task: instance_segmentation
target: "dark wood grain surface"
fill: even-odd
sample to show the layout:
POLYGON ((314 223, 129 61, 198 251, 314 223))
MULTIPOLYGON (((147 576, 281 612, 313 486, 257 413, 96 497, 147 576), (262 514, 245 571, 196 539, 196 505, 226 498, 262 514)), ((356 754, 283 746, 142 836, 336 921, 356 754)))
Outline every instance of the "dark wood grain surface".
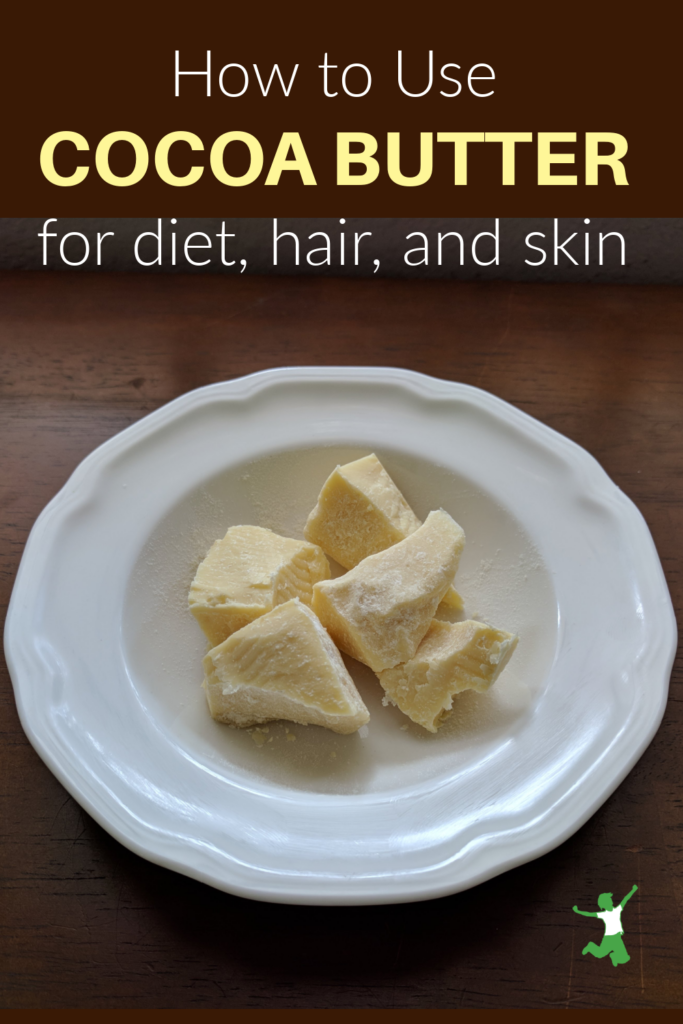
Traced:
MULTIPOLYGON (((683 803, 681 799, 682 681, 680 659, 674 671, 667 714, 651 746, 614 795, 574 837, 548 855, 465 893, 417 904, 358 908, 287 907, 241 900, 155 866, 120 846, 70 798, 31 748, 19 723, 6 667, 1 675, 1 1006, 6 1007, 155 1008, 574 1008, 683 1006, 683 803), (625 915, 631 963, 620 967, 580 955, 595 929, 570 910, 575 903, 590 910, 599 891, 627 892, 634 882, 640 886, 625 915)), ((683 288, 457 283, 26 273, 0 277, 0 599, 5 610, 24 544, 34 519, 84 456, 124 427, 189 389, 274 366, 343 364, 400 366, 487 389, 587 447, 642 511, 653 533, 679 617, 683 601, 683 288)))

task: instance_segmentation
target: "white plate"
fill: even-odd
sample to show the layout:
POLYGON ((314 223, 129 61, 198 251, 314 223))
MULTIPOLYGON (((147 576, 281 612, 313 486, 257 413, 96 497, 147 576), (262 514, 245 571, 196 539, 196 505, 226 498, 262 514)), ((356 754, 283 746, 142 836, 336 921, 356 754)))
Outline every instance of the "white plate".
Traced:
POLYGON ((140 855, 225 890, 258 899, 295 903, 352 904, 417 900, 462 890, 550 850, 574 832, 616 788, 653 737, 663 713, 677 637, 672 608, 656 550, 641 514, 584 450, 511 406, 480 390, 395 369, 295 368, 262 373, 189 393, 116 436, 88 457, 38 519, 27 544, 8 613, 5 644, 22 723, 36 750, 72 795, 110 833, 140 855), (334 465, 375 450, 420 517, 442 505, 464 526, 468 542, 457 581, 469 616, 477 614, 522 638, 510 666, 489 695, 463 694, 450 721, 433 737, 381 702, 381 690, 372 673, 348 660, 372 716, 362 733, 345 738, 314 727, 272 724, 267 732, 247 733, 217 725, 208 715, 200 685, 204 639, 186 607, 186 594, 198 561, 231 523, 257 523, 297 537, 322 483, 334 465))

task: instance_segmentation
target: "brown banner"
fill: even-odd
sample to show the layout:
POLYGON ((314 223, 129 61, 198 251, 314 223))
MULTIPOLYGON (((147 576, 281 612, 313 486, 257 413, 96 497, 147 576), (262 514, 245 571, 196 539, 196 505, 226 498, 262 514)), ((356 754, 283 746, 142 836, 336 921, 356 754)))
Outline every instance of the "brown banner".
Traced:
POLYGON ((346 5, 335 9, 317 4, 254 4, 245 11, 230 5, 140 3, 107 8, 72 2, 57 8, 42 2, 7 15, 2 64, 5 136, 0 209, 1 216, 354 216, 383 217, 542 216, 546 217, 683 216, 680 185, 681 141, 673 122, 680 100, 678 26, 671 21, 673 4, 649 4, 635 20, 611 5, 479 4, 476 12, 454 3, 346 5))

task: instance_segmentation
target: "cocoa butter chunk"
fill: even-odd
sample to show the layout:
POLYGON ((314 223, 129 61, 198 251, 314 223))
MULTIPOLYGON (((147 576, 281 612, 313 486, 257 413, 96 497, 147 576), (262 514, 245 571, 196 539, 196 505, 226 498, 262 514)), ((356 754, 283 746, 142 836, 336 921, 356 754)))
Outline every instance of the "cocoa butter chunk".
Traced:
POLYGON ((233 633, 280 604, 296 598, 310 605, 313 584, 330 576, 329 563, 319 546, 303 541, 282 537, 265 528, 247 525, 230 527, 223 539, 215 542, 199 567, 189 592, 189 607, 212 645, 216 646, 233 633))
POLYGON ((425 523, 404 540, 365 559, 343 576, 314 584, 312 607, 335 642, 341 649, 378 672, 412 658, 456 572, 465 541, 463 529, 445 512, 441 510, 430 513, 425 523))
POLYGON ((369 721, 369 714, 335 646, 313 612, 298 600, 294 599, 259 617, 209 652, 203 660, 205 679, 203 684, 212 716, 218 721, 244 727, 282 719, 299 723, 319 725, 338 733, 352 733, 369 721))
MULTIPOLYGON (((315 507, 309 515, 304 531, 305 537, 320 547, 346 569, 351 569, 368 556, 378 553, 407 538, 422 525, 402 494, 375 454, 371 454, 336 468, 324 484, 315 507)), ((458 609, 463 607, 462 598, 450 587, 444 596, 444 603, 449 607, 458 609)))
POLYGON ((384 704, 393 703, 413 721, 434 733, 451 711, 455 695, 467 689, 485 692, 497 679, 509 661, 517 645, 518 637, 510 633, 473 620, 452 624, 434 619, 412 659, 405 663, 378 673, 379 680, 385 691, 384 704))
POLYGON ((305 537, 319 546, 346 569, 351 569, 368 556, 379 552, 406 538, 422 525, 375 454, 357 460, 336 468, 324 484, 315 507, 309 516, 304 531, 305 537))

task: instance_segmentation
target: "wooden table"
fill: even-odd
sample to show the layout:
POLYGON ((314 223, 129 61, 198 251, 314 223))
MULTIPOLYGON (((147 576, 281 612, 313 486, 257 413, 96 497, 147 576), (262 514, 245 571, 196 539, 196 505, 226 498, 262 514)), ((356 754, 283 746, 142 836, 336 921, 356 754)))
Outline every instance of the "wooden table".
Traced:
MULTIPOLYGON (((668 712, 654 742, 615 794, 573 838, 547 855, 468 892, 419 904, 354 908, 310 908, 262 904, 226 895, 142 860, 112 839, 68 796, 29 745, 19 724, 6 668, 2 675, 2 913, 2 1007, 89 1008, 523 1008, 678 1007, 683 1005, 681 914, 683 910, 683 849, 681 660, 673 676, 668 712), (595 928, 571 912, 573 903, 590 909, 597 893, 612 889, 619 899, 636 881, 640 889, 627 911, 630 964, 618 968, 580 954, 595 928)), ((486 388, 584 445, 643 512, 654 535, 679 616, 683 602, 681 539, 683 532, 683 288, 384 281, 26 272, 0 276, 1 485, 0 596, 5 608, 24 543, 34 519, 84 456, 124 427, 189 389, 274 366, 309 364, 394 365, 486 388)))

